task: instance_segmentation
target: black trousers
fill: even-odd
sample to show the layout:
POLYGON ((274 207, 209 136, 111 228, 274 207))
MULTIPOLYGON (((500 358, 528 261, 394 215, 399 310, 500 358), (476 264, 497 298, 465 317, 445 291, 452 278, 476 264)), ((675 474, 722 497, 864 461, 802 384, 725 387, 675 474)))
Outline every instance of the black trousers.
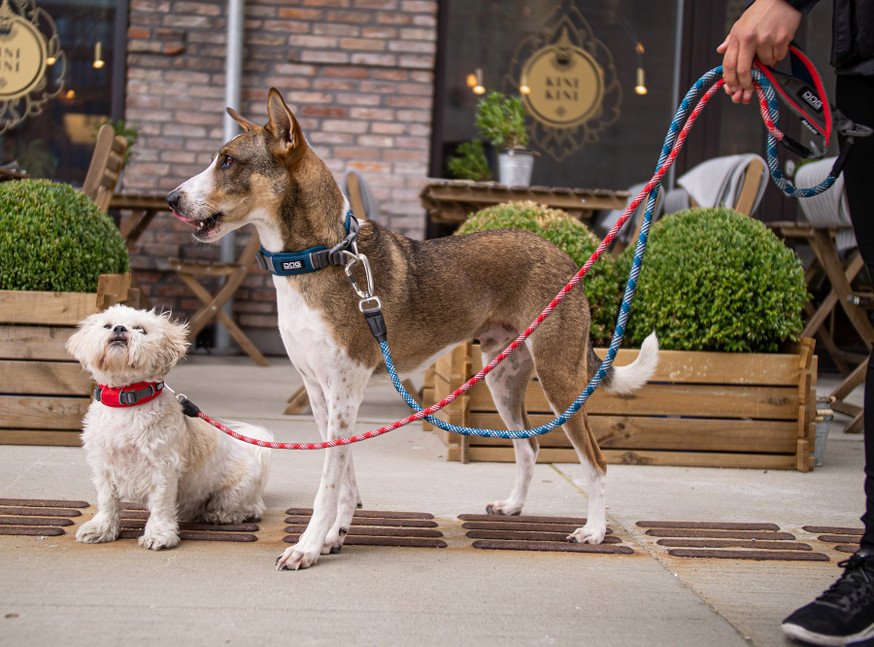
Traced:
MULTIPOLYGON (((851 217, 859 250, 870 275, 874 278, 874 199, 866 192, 874 186, 874 135, 864 138, 855 138, 844 171, 845 188, 851 217)), ((863 548, 874 550, 874 350, 872 350, 868 365, 864 390, 864 424, 866 508, 862 520, 865 526, 865 532, 861 543, 863 548)), ((874 127, 874 76, 850 76, 838 75, 836 90, 836 106, 848 117, 857 123, 874 127)))

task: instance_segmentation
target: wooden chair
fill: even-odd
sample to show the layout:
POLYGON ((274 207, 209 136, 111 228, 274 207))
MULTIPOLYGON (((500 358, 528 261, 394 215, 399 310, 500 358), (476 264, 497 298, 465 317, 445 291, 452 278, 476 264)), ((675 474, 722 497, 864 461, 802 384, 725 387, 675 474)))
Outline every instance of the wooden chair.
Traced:
POLYGON ((189 341, 193 341, 206 324, 215 319, 222 323, 233 338, 246 353, 260 366, 269 366, 268 361, 222 308, 238 289, 255 260, 256 254, 260 247, 260 240, 257 232, 253 232, 249 241, 237 261, 233 263, 213 263, 182 261, 171 257, 170 262, 177 274, 204 304, 189 320, 189 341), (225 277, 221 286, 213 295, 198 281, 198 277, 225 277))
MULTIPOLYGON (((845 377, 843 381, 830 395, 834 400, 832 408, 853 418, 845 431, 858 433, 862 428, 862 408, 845 401, 846 396, 864 382, 867 366, 867 356, 857 359, 839 348, 825 325, 839 304, 869 353, 874 343, 874 331, 865 306, 874 301, 872 293, 858 290, 854 287, 855 280, 865 266, 857 250, 843 184, 843 177, 839 176, 833 187, 818 196, 798 199, 805 222, 793 223, 780 222, 769 223, 769 227, 784 238, 801 240, 809 245, 814 254, 814 261, 804 270, 808 281, 822 271, 831 289, 818 305, 806 304, 807 321, 801 336, 815 337, 825 348, 845 377)), ((814 186, 827 177, 836 158, 828 158, 801 166, 796 175, 796 184, 800 186, 814 186)))
POLYGON ((113 127, 105 123, 98 131, 96 146, 83 186, 82 192, 95 202, 101 210, 106 211, 109 207, 124 164, 127 147, 127 141, 125 137, 115 134, 113 127))

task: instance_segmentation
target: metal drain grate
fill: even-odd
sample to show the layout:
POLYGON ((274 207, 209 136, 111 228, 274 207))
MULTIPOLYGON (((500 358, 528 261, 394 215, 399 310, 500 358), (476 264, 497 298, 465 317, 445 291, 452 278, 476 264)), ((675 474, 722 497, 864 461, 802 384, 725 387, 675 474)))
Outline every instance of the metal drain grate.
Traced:
MULTIPOLYGON (((257 541, 257 537, 254 533, 260 529, 258 524, 249 522, 238 524, 214 524, 191 522, 180 522, 179 527, 179 538, 184 541, 206 541, 239 542, 245 543, 257 541)), ((130 504, 123 504, 124 508, 121 518, 121 529, 118 539, 137 539, 142 536, 149 514, 148 509, 130 504)))
POLYGON ((40 499, 20 499, 0 498, 0 535, 45 536, 57 536, 65 534, 64 527, 73 525, 73 518, 81 516, 80 509, 87 508, 89 504, 83 501, 75 501, 40 499))
POLYGON ((585 524, 586 519, 563 517, 507 516, 472 514, 464 514, 457 517, 464 522, 461 527, 467 531, 466 536, 474 540, 473 547, 480 549, 587 553, 604 554, 634 554, 631 548, 622 544, 621 539, 615 536, 609 527, 603 543, 599 545, 581 544, 568 542, 566 537, 579 527, 585 524))
POLYGON ((859 546, 864 530, 860 528, 837 527, 827 526, 803 526, 802 529, 813 534, 818 534, 817 540, 831 545, 834 550, 845 553, 854 553, 859 550, 859 546))
POLYGON ((798 542, 793 534, 780 531, 779 525, 767 523, 674 522, 666 521, 640 521, 635 525, 647 529, 645 534, 659 538, 655 544, 668 548, 668 554, 677 557, 746 560, 807 561, 830 561, 825 554, 814 552, 809 544, 798 542))
MULTIPOLYGON (((445 535, 437 529, 438 525, 431 513, 356 510, 349 531, 344 541, 344 546, 381 546, 431 548, 445 548, 448 544, 441 538, 445 535)), ((296 543, 308 523, 313 511, 307 508, 291 508, 285 511, 290 516, 285 519, 287 535, 283 539, 283 543, 296 543)))

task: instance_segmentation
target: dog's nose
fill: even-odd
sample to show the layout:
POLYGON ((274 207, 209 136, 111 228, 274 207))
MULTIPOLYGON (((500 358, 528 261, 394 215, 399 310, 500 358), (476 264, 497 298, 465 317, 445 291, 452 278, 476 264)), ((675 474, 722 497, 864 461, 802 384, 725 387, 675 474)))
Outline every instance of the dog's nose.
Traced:
POLYGON ((114 334, 119 335, 123 334, 127 332, 127 328, 125 326, 121 325, 115 325, 112 330, 114 334))
POLYGON ((167 195, 166 199, 170 207, 175 211, 179 210, 178 209, 180 197, 178 190, 175 189, 167 195))

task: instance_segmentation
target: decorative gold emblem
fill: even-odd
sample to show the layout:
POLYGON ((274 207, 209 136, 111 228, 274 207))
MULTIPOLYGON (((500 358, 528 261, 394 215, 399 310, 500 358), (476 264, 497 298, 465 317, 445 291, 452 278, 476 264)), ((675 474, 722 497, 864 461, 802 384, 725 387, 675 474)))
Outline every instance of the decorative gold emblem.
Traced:
POLYGON ((65 58, 60 46, 55 24, 48 14, 29 0, 3 0, 0 6, 0 135, 30 116, 39 114, 48 100, 57 96, 62 91, 65 68, 65 58), (41 27, 51 33, 47 37, 41 27))
POLYGON ((527 91, 522 94, 524 105, 533 118, 532 139, 558 162, 583 146, 597 142, 601 131, 618 120, 622 94, 610 52, 604 44, 595 38, 591 28, 580 12, 572 6, 565 9, 559 6, 546 20, 540 32, 527 38, 517 47, 506 81, 512 85, 525 85, 527 91))

